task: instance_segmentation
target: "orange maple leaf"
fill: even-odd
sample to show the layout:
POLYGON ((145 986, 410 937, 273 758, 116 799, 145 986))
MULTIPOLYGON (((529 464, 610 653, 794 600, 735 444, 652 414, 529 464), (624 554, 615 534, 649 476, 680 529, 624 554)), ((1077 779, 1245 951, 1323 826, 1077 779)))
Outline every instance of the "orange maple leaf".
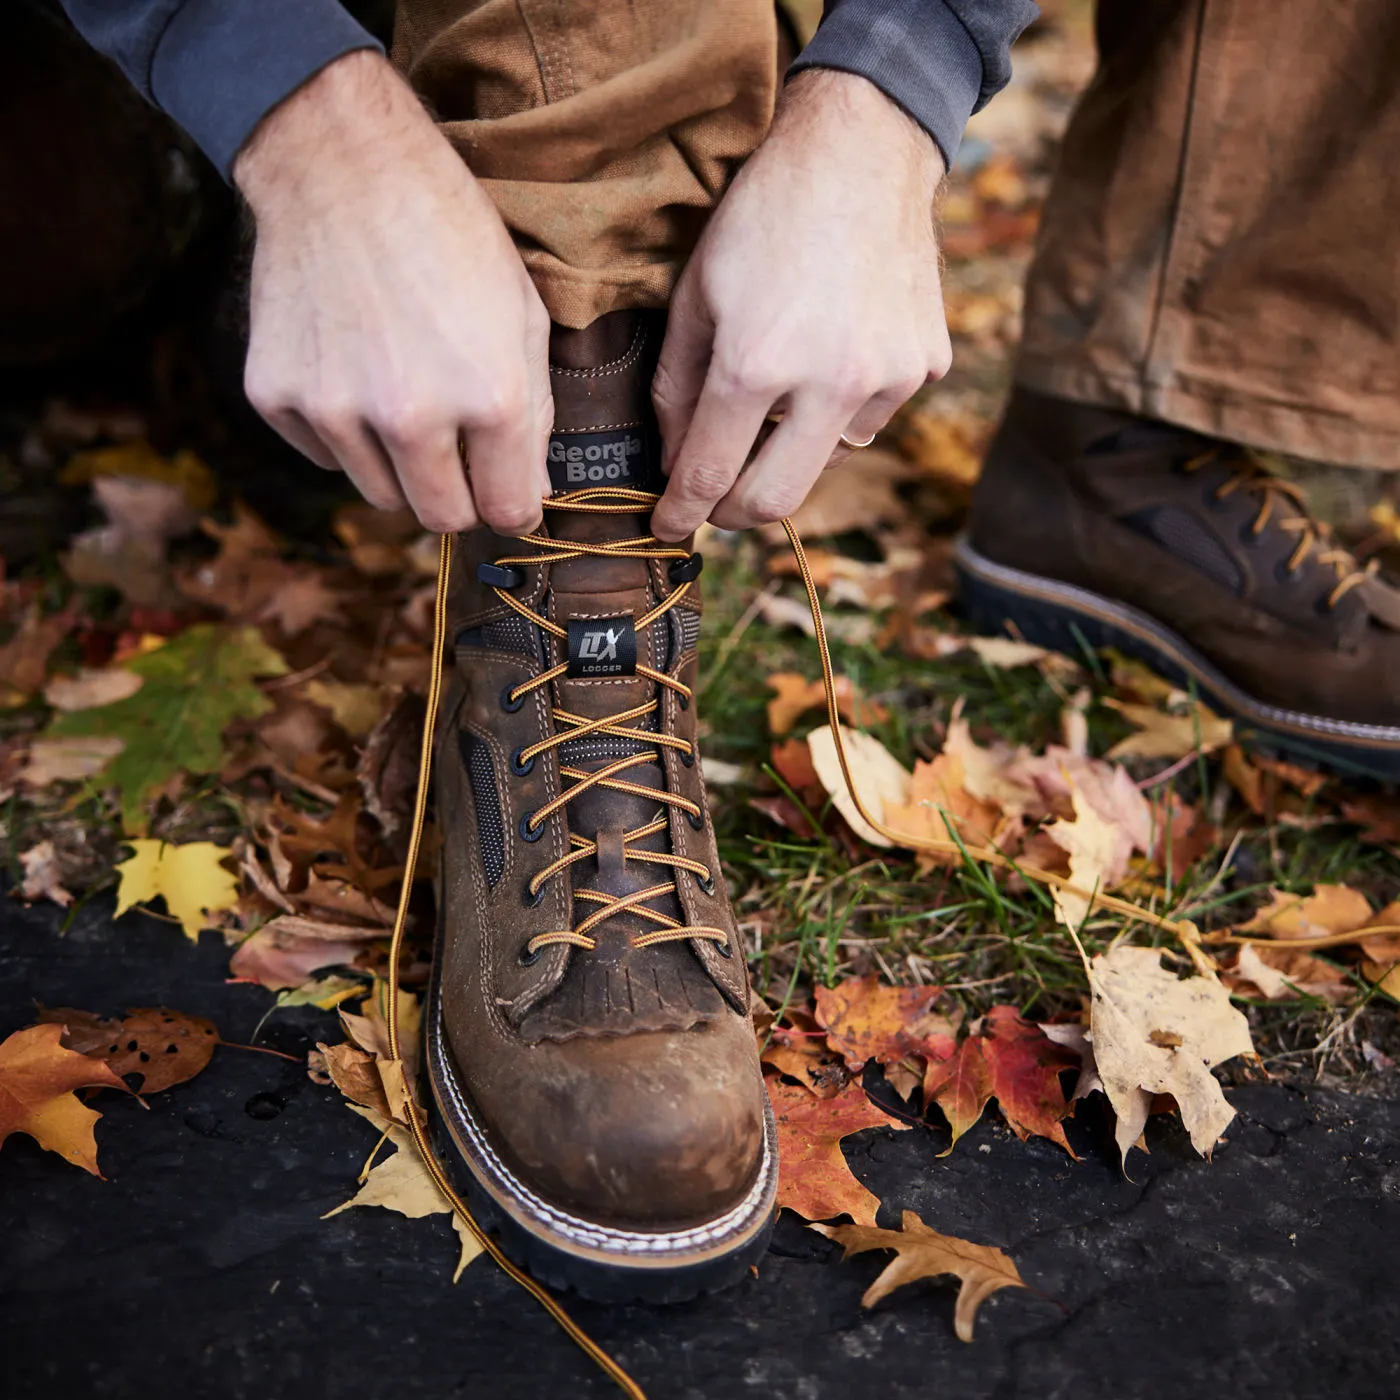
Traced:
POLYGON ((956 1048, 954 1021, 932 1009, 942 992, 938 987, 894 987, 881 985, 876 974, 844 981, 834 988, 818 987, 815 993, 817 1023, 826 1030, 828 1044, 844 1056, 849 1070, 859 1071, 867 1060, 874 1059, 884 1066, 914 1054, 933 1061, 951 1058, 956 1048))
POLYGON ((846 1213, 859 1223, 874 1225, 880 1201, 852 1175, 840 1147, 841 1139, 862 1129, 879 1126, 902 1129, 910 1126, 890 1118, 871 1102, 857 1083, 832 1098, 819 1099, 804 1088, 770 1077, 766 1084, 776 1119, 780 1161, 778 1203, 808 1220, 822 1220, 846 1213))
POLYGON ((0 1044, 0 1145, 11 1133, 22 1132, 34 1138, 42 1148, 55 1152, 99 1178, 93 1127, 101 1115, 81 1104, 72 1091, 84 1087, 127 1088, 106 1063, 62 1047, 63 1025, 43 1024, 15 1032, 0 1044))
POLYGON ((925 1106, 936 1103, 952 1128, 952 1140, 943 1155, 948 1155, 963 1134, 976 1124, 993 1093, 991 1069, 983 1053, 983 1042, 981 1036, 969 1036, 960 1046, 956 1055, 944 1061, 930 1061, 922 1085, 925 1106))

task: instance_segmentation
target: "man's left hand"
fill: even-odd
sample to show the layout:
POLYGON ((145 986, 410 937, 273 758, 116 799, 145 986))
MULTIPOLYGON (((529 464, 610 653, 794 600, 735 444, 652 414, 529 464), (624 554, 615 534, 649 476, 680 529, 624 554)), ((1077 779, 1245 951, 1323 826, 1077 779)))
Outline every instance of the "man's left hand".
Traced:
POLYGON ((822 471, 849 453, 841 435, 858 444, 873 436, 918 388, 945 375, 952 357, 943 311, 932 204, 945 169, 937 146, 917 124, 866 79, 829 70, 811 70, 786 85, 770 134, 743 168, 709 224, 676 290, 653 393, 665 443, 669 483, 652 519, 653 532, 664 540, 681 540, 707 519, 724 528, 744 528, 780 519, 798 507, 822 471), (748 461, 769 416, 782 420, 748 461))

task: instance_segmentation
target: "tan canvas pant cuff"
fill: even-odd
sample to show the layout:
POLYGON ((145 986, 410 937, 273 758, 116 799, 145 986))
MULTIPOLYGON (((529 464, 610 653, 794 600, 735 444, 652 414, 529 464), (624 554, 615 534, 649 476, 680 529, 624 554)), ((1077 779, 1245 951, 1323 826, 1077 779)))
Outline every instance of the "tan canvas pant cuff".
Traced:
POLYGON ((1400 468, 1400 80, 1400 5, 1386 0, 1099 0, 1099 68, 1072 121, 1045 214, 1028 288, 1018 382, 1045 392, 1149 415, 1250 445, 1354 466, 1400 468))
POLYGON ((555 322, 581 328, 608 310, 665 306, 686 258, 730 178, 765 133, 771 119, 777 80, 777 24, 772 0, 593 0, 588 4, 549 0, 399 0, 392 59, 438 118, 443 131, 493 198, 555 322))

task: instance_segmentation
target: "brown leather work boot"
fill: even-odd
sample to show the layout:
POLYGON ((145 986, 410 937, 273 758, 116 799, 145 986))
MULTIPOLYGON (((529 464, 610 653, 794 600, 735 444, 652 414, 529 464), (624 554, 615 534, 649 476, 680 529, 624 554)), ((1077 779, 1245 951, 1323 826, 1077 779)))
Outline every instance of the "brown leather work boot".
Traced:
POLYGON ((553 493, 540 535, 521 540, 478 531, 462 540, 450 599, 456 666, 437 735, 436 784, 442 851, 439 943, 425 1036, 439 1145, 484 1223, 498 1230, 505 1249, 543 1280, 606 1300, 676 1301, 736 1280, 765 1249, 774 1211, 777 1165, 773 1126, 751 1026, 746 963, 722 881, 695 740, 700 557, 650 537, 647 522, 662 481, 650 389, 664 318, 658 313, 613 313, 583 331, 554 331, 550 358, 556 417, 548 452, 553 493))
POLYGON ((1179 684, 1196 687, 1209 704, 1236 719, 1239 733, 1312 760, 1377 777, 1400 778, 1400 592, 1357 564, 1310 514, 1298 489, 1268 474, 1245 450, 1165 424, 1019 390, 1013 395, 974 494, 971 524, 956 553, 965 607, 982 625, 996 629, 1009 625, 1029 641, 1071 652, 1110 645, 1144 660, 1179 684))

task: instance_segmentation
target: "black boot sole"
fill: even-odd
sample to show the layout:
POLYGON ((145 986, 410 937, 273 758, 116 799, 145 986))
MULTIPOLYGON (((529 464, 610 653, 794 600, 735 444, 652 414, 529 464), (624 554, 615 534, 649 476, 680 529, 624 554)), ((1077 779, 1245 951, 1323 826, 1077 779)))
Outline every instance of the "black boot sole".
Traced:
POLYGON ((1168 680, 1201 696, 1214 710, 1235 720, 1237 738, 1243 743, 1275 751, 1292 760, 1328 767, 1346 774, 1385 780, 1400 780, 1400 727, 1363 724, 1289 710, 1255 699, 1232 682, 1181 637, 1148 614, 1088 590, 991 561, 975 550, 965 535, 957 541, 955 557, 961 603, 970 620, 982 631, 1016 636, 1031 643, 1076 656, 1110 647, 1146 663, 1168 680))
POLYGON ((777 1169, 776 1129, 770 1107, 766 1109, 764 1153, 756 1180, 742 1202, 713 1221, 673 1230, 626 1228, 589 1220, 542 1198, 497 1153, 466 1092, 443 1033, 439 990, 434 976, 425 1011, 424 1051, 430 1094, 430 1131, 437 1156, 481 1227, 495 1235, 506 1255, 540 1282, 602 1303, 678 1304, 738 1283, 766 1252, 776 1213, 777 1169))

